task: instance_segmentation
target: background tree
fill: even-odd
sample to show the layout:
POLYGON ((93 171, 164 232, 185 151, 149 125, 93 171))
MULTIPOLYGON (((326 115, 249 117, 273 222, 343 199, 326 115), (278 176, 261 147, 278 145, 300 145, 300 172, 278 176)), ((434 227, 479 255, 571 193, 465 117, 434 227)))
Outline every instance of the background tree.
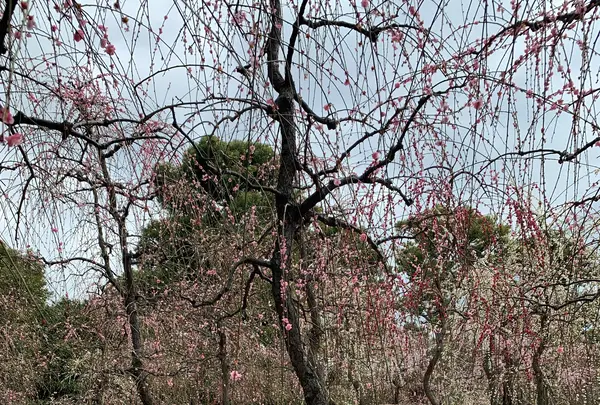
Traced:
MULTIPOLYGON (((91 361, 93 374, 105 376, 120 371, 127 379, 113 378, 112 400, 136 397, 145 405, 167 402, 170 379, 183 370, 184 346, 198 378, 204 352, 219 353, 219 341, 208 342, 208 335, 227 331, 228 348, 249 342, 273 364, 271 354, 254 335, 260 322, 242 329, 244 299, 250 295, 246 315, 259 317, 250 304, 270 310, 267 331, 277 330, 281 381, 293 371, 295 380, 280 385, 282 398, 293 401, 297 387, 308 405, 328 405, 335 402, 399 400, 398 387, 420 372, 437 345, 427 330, 416 330, 405 321, 433 301, 439 317, 445 308, 459 309, 448 326, 445 366, 454 379, 437 376, 438 397, 463 402, 494 398, 492 379, 484 377, 483 341, 495 365, 500 365, 498 346, 506 356, 501 370, 515 372, 514 384, 522 400, 547 402, 550 377, 563 371, 546 369, 557 316, 597 304, 597 279, 594 266, 589 276, 577 272, 576 285, 556 285, 555 267, 570 271, 551 249, 552 229, 566 234, 567 256, 596 249, 598 237, 598 174, 594 162, 598 141, 596 116, 598 56, 594 49, 600 3, 595 0, 568 2, 526 2, 471 4, 402 1, 327 3, 304 0, 284 4, 278 0, 161 3, 115 2, 100 5, 70 1, 54 4, 8 1, 0 18, 1 136, 2 237, 17 248, 36 247, 48 268, 49 280, 90 301, 91 323, 106 338, 96 355, 112 359, 108 370, 98 370, 101 361, 91 361), (432 220, 436 243, 422 259, 441 288, 427 288, 408 305, 406 282, 395 269, 395 254, 412 231, 394 227, 400 221, 420 217, 440 206, 453 216, 442 228, 432 220), (170 262, 199 268, 174 269, 212 279, 207 283, 178 283, 150 297, 140 283, 141 267, 153 268, 143 244, 154 230, 186 243, 172 243, 170 262), (465 245, 472 215, 455 207, 469 207, 509 225, 517 247, 501 264, 465 245), (262 144, 273 165, 254 172, 245 155, 262 144), (266 197, 265 212, 241 212, 255 191, 266 197), (260 301, 261 287, 268 290, 268 300, 260 301), (482 358, 463 361, 469 351, 482 358), (179 228, 203 230, 183 235, 179 228), (439 257, 448 251, 449 259, 444 266, 439 257), (165 345, 174 358, 163 359, 165 345), (164 330, 163 325, 181 326, 179 330, 164 330), (334 384, 341 369, 347 377, 334 384), (159 187, 166 176, 169 191, 159 187)), ((569 318, 575 330, 585 324, 582 338, 567 332, 570 347, 587 359, 597 358, 590 342, 589 316, 569 318)), ((228 374, 223 350, 210 367, 219 363, 223 394, 238 374, 228 374)), ((199 394, 212 391, 212 381, 176 401, 215 400, 199 394)), ((245 403, 265 399, 231 387, 231 400, 245 403)), ((597 369, 583 361, 577 381, 593 381, 597 369)), ((251 367, 245 374, 258 381, 262 370, 251 367)))

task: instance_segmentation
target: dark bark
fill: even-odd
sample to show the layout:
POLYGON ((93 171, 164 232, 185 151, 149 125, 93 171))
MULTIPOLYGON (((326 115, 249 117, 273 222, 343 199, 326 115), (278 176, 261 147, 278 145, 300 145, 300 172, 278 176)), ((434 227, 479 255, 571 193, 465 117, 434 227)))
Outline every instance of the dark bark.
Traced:
POLYGON ((532 358, 532 365, 534 376, 534 380, 536 387, 536 405, 549 405, 549 396, 548 389, 540 362, 542 356, 545 349, 546 340, 545 342, 547 319, 547 314, 541 314, 540 329, 542 337, 540 342, 532 358))
POLYGON ((514 381, 515 371, 514 373, 515 362, 511 354, 507 351, 505 354, 505 377, 502 383, 502 405, 513 405, 514 385, 514 381))
POLYGON ((494 362, 494 354, 495 350, 494 337, 492 334, 489 338, 489 346, 487 352, 485 352, 483 362, 483 369, 488 381, 488 392, 490 401, 490 405, 502 405, 502 401, 501 392, 499 388, 500 384, 498 367, 495 367, 494 362))
POLYGON ((399 404, 400 402, 400 400, 401 384, 399 380, 395 381, 394 382, 394 404, 399 404))
MULTIPOLYGON (((279 123, 281 145, 280 154, 280 164, 277 181, 275 203, 278 222, 277 233, 278 239, 271 259, 272 281, 272 293, 278 318, 282 329, 287 350, 292 365, 302 387, 307 405, 329 405, 328 393, 314 363, 315 358, 307 353, 300 328, 298 308, 291 298, 289 288, 282 286, 286 279, 285 274, 291 265, 291 255, 298 230, 302 227, 302 218, 298 206, 293 199, 293 192, 298 171, 296 138, 297 134, 294 117, 294 107, 296 93, 289 68, 283 76, 280 71, 279 57, 282 46, 281 36, 282 18, 282 9, 280 0, 270 0, 268 13, 271 27, 266 44, 268 78, 278 95, 275 104, 274 117, 279 123), (283 318, 287 319, 292 328, 288 331, 284 329, 283 318)), ((294 51, 294 43, 291 41, 286 59, 291 61, 294 51)), ((304 0, 300 8, 299 15, 303 13, 308 3, 304 0)))
POLYGON ((492 337, 490 337, 490 350, 485 353, 483 363, 483 369, 485 374, 488 381, 488 392, 490 400, 490 405, 500 405, 499 401, 497 372, 495 368, 494 370, 493 364, 491 343, 492 337))
POLYGON ((142 351, 142 342, 140 330, 140 324, 137 309, 137 303, 133 295, 128 293, 125 297, 124 300, 126 307, 126 312, 128 316, 129 326, 131 330, 131 335, 132 349, 131 353, 132 361, 132 366, 130 372, 135 379, 136 389, 141 400, 144 405, 153 405, 154 402, 150 393, 149 385, 147 380, 148 374, 144 369, 141 355, 142 351))
POLYGON ((221 366, 222 382, 221 405, 229 405, 229 384, 230 386, 229 364, 227 354, 227 338, 225 333, 221 326, 219 322, 218 326, 219 346, 218 358, 221 366))
POLYGON ((298 213, 298 209, 292 198, 294 184, 298 168, 296 164, 297 153, 296 146, 296 129, 294 121, 294 109, 293 92, 288 88, 279 89, 280 94, 276 101, 277 109, 277 118, 280 124, 281 143, 280 164, 277 187, 279 193, 276 197, 276 205, 278 220, 278 238, 272 258, 272 292, 276 311, 283 329, 282 319, 287 317, 289 324, 293 327, 290 331, 283 330, 288 353, 295 372, 303 389, 307 405, 328 405, 329 401, 325 386, 319 375, 315 366, 309 359, 302 338, 297 305, 291 300, 289 288, 282 288, 282 283, 285 279, 285 270, 291 267, 291 252, 294 247, 293 243, 298 230, 302 225, 301 217, 298 213))
POLYGON ((358 401, 358 405, 368 405, 369 403, 368 399, 365 394, 362 386, 359 380, 355 377, 354 372, 354 361, 349 359, 348 377, 355 391, 358 401))
POLYGON ((17 0, 5 0, 5 7, 2 14, 2 18, 0 20, 0 54, 5 54, 8 50, 6 44, 6 37, 8 36, 10 28, 10 24, 14 11, 17 6, 17 0))
POLYGON ((441 324, 441 330, 436 335, 436 342, 433 353, 423 378, 423 387, 425 394, 432 405, 440 405, 440 403, 433 391, 431 385, 431 379, 434 371, 437 364, 441 358, 443 351, 446 330, 445 327, 445 321, 446 320, 442 319, 441 324))

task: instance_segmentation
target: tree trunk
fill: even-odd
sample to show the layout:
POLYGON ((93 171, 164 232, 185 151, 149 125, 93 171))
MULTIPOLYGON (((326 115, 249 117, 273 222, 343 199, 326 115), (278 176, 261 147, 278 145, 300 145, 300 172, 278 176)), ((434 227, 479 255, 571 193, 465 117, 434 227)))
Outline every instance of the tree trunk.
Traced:
POLYGON ((124 252, 125 255, 123 259, 125 266, 126 287, 124 301, 130 329, 131 333, 132 351, 131 350, 132 362, 131 373, 135 380, 136 388, 141 400, 144 405, 153 405, 153 400, 150 392, 149 385, 147 380, 148 374, 143 368, 142 353, 142 342, 140 330, 140 324, 138 314, 133 281, 133 272, 131 266, 131 260, 128 253, 124 252))
MULTIPOLYGON (((297 161, 296 128, 294 116, 294 107, 296 92, 290 69, 290 59, 293 54, 293 41, 290 41, 283 76, 280 70, 280 52, 284 45, 281 40, 283 21, 281 0, 269 0, 269 7, 266 14, 270 20, 270 29, 265 46, 267 57, 267 73, 270 83, 278 95, 272 113, 273 118, 279 122, 281 144, 279 169, 276 189, 275 204, 278 222, 277 231, 277 239, 271 260, 272 280, 272 291, 275 307, 292 365, 302 387, 307 405, 329 405, 328 394, 324 383, 318 374, 316 365, 311 362, 302 340, 297 304, 292 301, 286 279, 286 272, 291 266, 293 242, 298 231, 302 226, 303 220, 298 204, 293 200, 294 187, 299 166, 297 161), (282 321, 287 317, 287 323, 282 321)), ((298 11, 299 15, 303 14, 307 3, 305 2, 298 11)))
POLYGON ((222 382, 221 405, 229 405, 229 384, 230 386, 229 364, 227 356, 227 338, 225 333, 222 328, 222 326, 219 321, 218 325, 219 347, 218 358, 221 366, 222 382))
POLYGON ((542 313, 540 320, 540 334, 542 337, 540 343, 535 352, 532 359, 532 366, 534 374, 534 379, 536 387, 536 405, 549 405, 549 395, 543 371, 540 364, 541 358, 545 349, 546 339, 547 313, 542 313))
POLYGON ((432 405, 440 405, 439 401, 436 397, 431 387, 431 381, 432 375, 436 366, 442 355, 443 349, 446 330, 445 327, 445 321, 443 318, 441 321, 441 328, 440 332, 436 334, 436 344, 433 353, 423 378, 423 387, 425 394, 432 405))
MULTIPOLYGON (((121 214, 117 205, 117 198, 102 150, 98 149, 98 155, 103 177, 108 195, 108 209, 111 216, 117 225, 121 257, 125 282, 124 289, 119 286, 113 276, 114 273, 110 270, 110 262, 102 234, 100 222, 98 222, 99 238, 99 243, 102 250, 108 277, 118 290, 123 300, 130 330, 131 340, 131 364, 130 373, 134 378, 137 392, 143 405, 153 405, 153 400, 147 378, 148 374, 143 368, 142 353, 143 347, 142 342, 140 324, 137 307, 136 292, 133 273, 132 257, 128 245, 128 232, 126 226, 126 214, 121 214)), ((95 200, 98 196, 94 190, 95 200)))
POLYGON ((277 188, 279 193, 276 197, 276 206, 279 224, 278 229, 278 239, 272 256, 272 293, 276 310, 283 333, 288 353, 293 367, 302 387, 307 405, 329 405, 329 400, 324 383, 320 377, 314 362, 316 358, 309 359, 301 336, 298 308, 291 298, 289 287, 283 287, 285 281, 285 273, 291 266, 291 254, 296 234, 302 223, 297 205, 292 200, 293 188, 297 170, 296 159, 296 130, 294 122, 294 108, 293 93, 289 90, 280 90, 280 95, 276 101, 278 119, 280 123, 281 143, 280 164, 277 188), (284 326, 283 318, 287 318, 287 322, 284 326), (285 330, 288 324, 292 329, 285 330))
POLYGON ((536 387, 536 405, 549 405, 549 397, 544 374, 540 364, 540 360, 542 355, 545 348, 544 342, 541 342, 534 354, 532 361, 532 366, 534 374, 534 379, 536 387))

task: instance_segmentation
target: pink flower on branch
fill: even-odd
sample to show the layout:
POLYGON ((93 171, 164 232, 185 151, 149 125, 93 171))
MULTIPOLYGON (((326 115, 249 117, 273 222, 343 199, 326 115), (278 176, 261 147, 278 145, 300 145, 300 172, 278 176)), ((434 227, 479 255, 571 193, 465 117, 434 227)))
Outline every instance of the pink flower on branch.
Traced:
POLYGON ((232 370, 234 371, 231 371, 230 376, 231 380, 235 382, 240 380, 242 378, 242 374, 236 370, 232 370))
POLYGON ((8 108, 0 108, 1 119, 2 121, 3 122, 8 125, 13 125, 14 123, 14 118, 8 108))
POLYGON ((23 140, 23 135, 20 133, 16 133, 14 134, 9 136, 5 138, 6 142, 9 147, 13 147, 17 146, 21 144, 23 140))
POLYGON ((78 29, 74 34, 74 37, 73 37, 76 42, 79 42, 84 39, 84 33, 82 29, 78 29))
POLYGON ((471 104, 473 108, 477 109, 481 109, 483 106, 483 100, 481 98, 477 98, 479 99, 474 100, 471 104))
POLYGON ((26 26, 27 24, 27 29, 31 30, 36 27, 36 22, 35 24, 34 16, 32 15, 28 15, 27 17, 27 21, 26 26))
POLYGON ((111 56, 115 54, 116 50, 115 46, 113 44, 109 43, 107 45, 106 43, 105 51, 107 54, 111 56))

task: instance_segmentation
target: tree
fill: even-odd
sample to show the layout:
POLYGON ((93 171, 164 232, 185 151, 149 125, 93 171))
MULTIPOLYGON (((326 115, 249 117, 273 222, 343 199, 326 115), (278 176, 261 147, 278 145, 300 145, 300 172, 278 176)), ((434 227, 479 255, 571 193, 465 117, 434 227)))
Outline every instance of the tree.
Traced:
MULTIPOLYGON (((525 212, 537 204, 545 219, 563 218, 585 244, 597 241, 598 174, 593 163, 598 138, 595 114, 597 65, 594 44, 599 1, 487 3, 464 8, 457 3, 372 1, 323 3, 306 0, 284 4, 279 0, 201 3, 176 1, 169 9, 157 4, 63 2, 52 5, 5 0, 0 24, 0 69, 5 85, 1 93, 3 130, 2 168, 3 222, 17 247, 39 246, 47 266, 86 280, 84 291, 119 300, 125 315, 129 353, 127 370, 144 405, 157 403, 151 356, 143 338, 148 337, 136 271, 142 257, 142 230, 171 214, 203 221, 236 198, 228 180, 239 179, 240 189, 265 192, 274 203, 265 218, 272 221, 260 242, 217 231, 188 242, 186 248, 206 248, 228 272, 214 284, 183 292, 191 309, 205 307, 221 311, 245 293, 242 287, 260 272, 268 281, 272 315, 278 322, 287 355, 308 405, 327 405, 337 400, 326 382, 327 358, 342 357, 343 347, 329 346, 320 323, 354 276, 359 278, 354 322, 365 327, 358 343, 367 348, 376 335, 388 351, 406 335, 398 319, 410 312, 393 295, 402 283, 391 265, 398 242, 415 235, 398 233, 394 226, 398 221, 422 216, 438 207, 470 207, 496 216, 530 237, 540 230, 525 212), (277 159, 272 178, 253 174, 242 163, 227 171, 207 162, 236 156, 222 153, 220 141, 269 145, 277 159), (168 196, 157 193, 155 167, 162 165, 165 176, 184 163, 204 174, 168 196), (320 281, 333 273, 340 288, 319 296, 320 281), (308 264, 295 258, 308 258, 323 245, 338 249, 308 264), (165 213, 162 205, 170 198, 182 203, 182 211, 165 213), (347 232, 322 239, 318 229, 325 225, 347 232), (186 151, 199 142, 207 147, 192 157, 186 151), (377 264, 357 253, 370 247, 377 264), (335 256, 357 259, 351 267, 335 256)), ((513 305, 523 321, 521 333, 532 340, 528 306, 513 305)), ((596 301, 595 281, 588 281, 587 301, 596 301)), ((529 300, 555 306, 554 302, 526 295, 518 303, 529 300)), ((461 216, 455 226, 468 230, 469 215, 461 216)), ((476 286, 477 274, 466 274, 465 286, 476 286)), ((520 289, 505 278, 504 285, 511 293, 520 289)), ((454 276, 445 279, 450 285, 460 279, 454 276)), ((119 328, 122 319, 107 319, 119 328)), ((543 296, 545 288, 532 289, 543 296)))
POLYGON ((4 242, 0 241, 0 331, 1 329, 0 342, 4 349, 0 355, 0 398, 7 403, 12 399, 18 401, 28 397, 35 386, 36 371, 35 367, 40 343, 37 330, 40 324, 48 295, 44 275, 44 268, 35 257, 21 253, 8 247, 4 242))

